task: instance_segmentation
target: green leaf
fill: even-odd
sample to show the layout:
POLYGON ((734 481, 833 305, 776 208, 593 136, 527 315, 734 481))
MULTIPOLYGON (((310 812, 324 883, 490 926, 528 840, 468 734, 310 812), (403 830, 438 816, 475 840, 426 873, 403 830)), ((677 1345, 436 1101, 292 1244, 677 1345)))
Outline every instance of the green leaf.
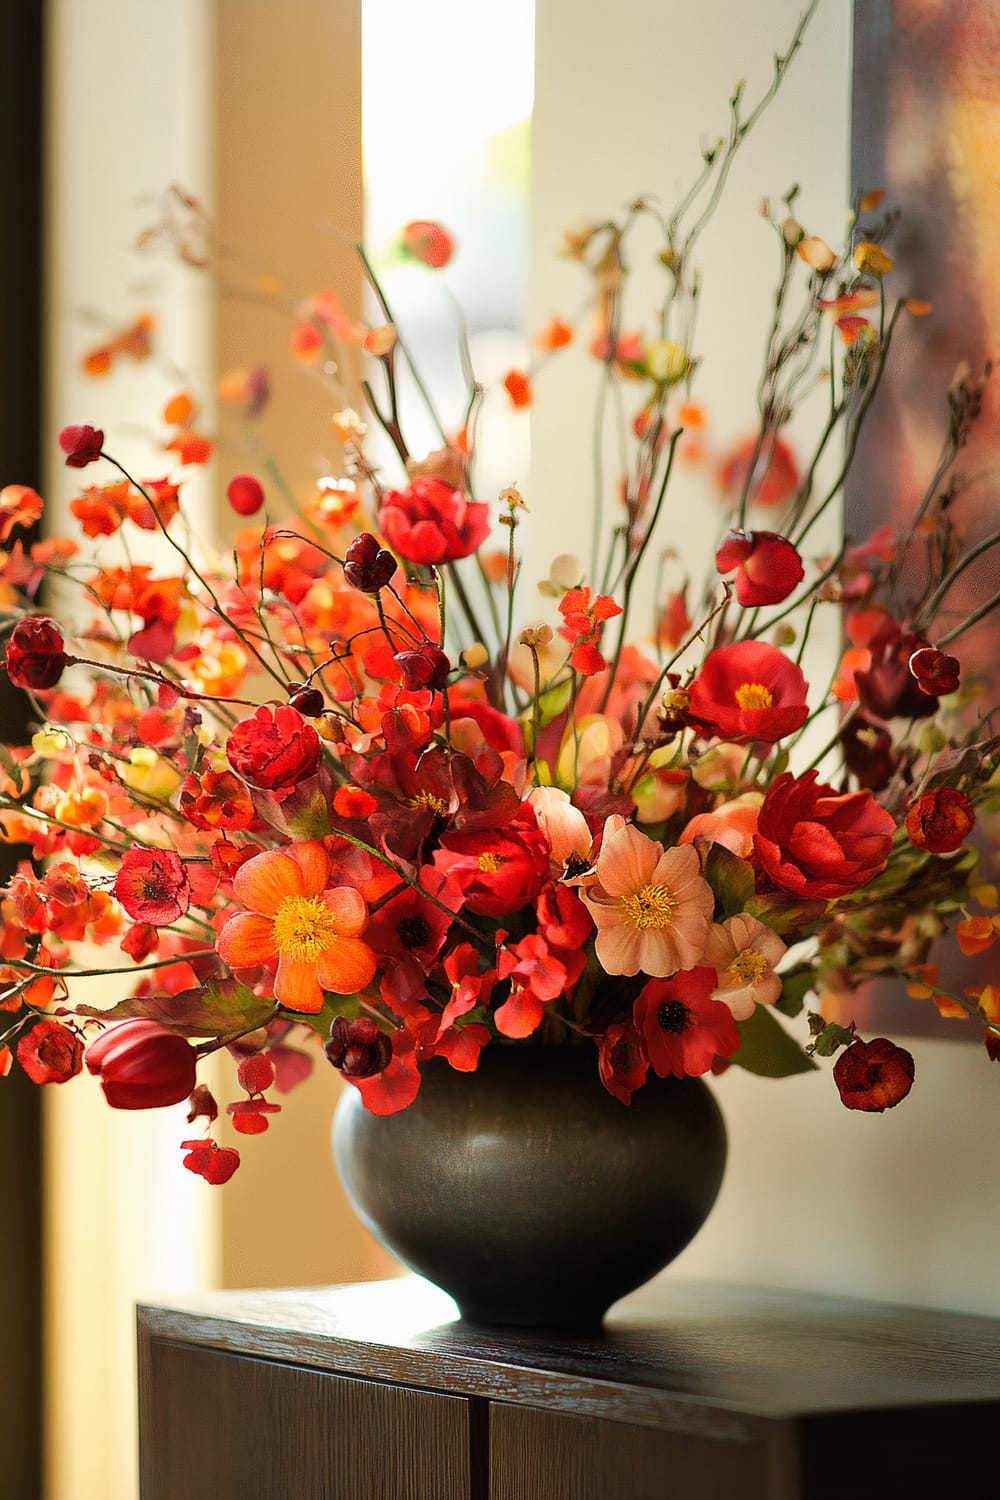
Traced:
POLYGON ((790 1018, 800 1014, 803 1009, 806 996, 817 990, 818 972, 815 964, 802 963, 779 975, 782 981, 782 992, 775 1004, 774 1008, 790 1018))
POLYGON ((361 995, 346 996, 326 994, 322 1010, 313 1014, 295 1014, 295 1019, 303 1024, 310 1026, 324 1041, 328 1037, 333 1019, 339 1016, 351 1021, 360 1017, 361 995))
POLYGON ((564 682, 541 693, 539 700, 539 727, 545 727, 560 713, 567 707, 570 699, 573 679, 569 678, 564 682))
POLYGON ((795 1040, 775 1019, 769 1008, 758 1005, 750 1017, 736 1023, 740 1038, 740 1048, 729 1058, 729 1062, 757 1075, 777 1078, 816 1070, 816 1065, 795 1040))
POLYGON ((811 1051, 822 1057, 832 1056, 841 1046, 849 1046, 857 1039, 853 1026, 846 1028, 834 1022, 822 1024, 822 1017, 810 1017, 810 1021, 820 1025, 820 1029, 815 1031, 810 1046, 811 1051))
POLYGON ((806 936, 810 929, 826 911, 827 902, 820 900, 798 899, 776 892, 765 895, 754 895, 745 905, 745 911, 783 937, 792 934, 798 937, 806 936))
POLYGON ((749 862, 741 858, 717 841, 710 846, 704 868, 704 876, 716 897, 716 919, 721 921, 744 911, 754 895, 754 872, 749 862))
POLYGON ((274 1015, 274 1000, 257 996, 249 986, 230 978, 209 980, 205 985, 174 994, 127 998, 109 1009, 81 1005, 74 1008, 80 1014, 110 1022, 139 1018, 152 1019, 171 1030, 185 1036, 211 1038, 252 1030, 266 1024, 274 1015))

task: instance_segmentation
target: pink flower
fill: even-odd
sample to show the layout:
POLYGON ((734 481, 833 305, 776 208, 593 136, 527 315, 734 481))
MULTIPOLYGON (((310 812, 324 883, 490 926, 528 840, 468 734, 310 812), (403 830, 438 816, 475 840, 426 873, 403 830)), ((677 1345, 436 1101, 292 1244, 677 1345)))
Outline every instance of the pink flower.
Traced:
POLYGON ((713 998, 726 1003, 737 1020, 749 1018, 757 1004, 773 1004, 781 994, 782 982, 774 969, 786 952, 786 945, 771 928, 745 913, 739 913, 720 925, 714 924, 710 927, 703 961, 715 969, 718 983, 712 992, 713 998))
POLYGON ((701 875, 699 855, 691 845, 665 849, 619 815, 608 817, 593 879, 580 893, 598 928, 594 949, 606 973, 666 977, 698 963, 703 954, 714 903, 713 893, 701 875))

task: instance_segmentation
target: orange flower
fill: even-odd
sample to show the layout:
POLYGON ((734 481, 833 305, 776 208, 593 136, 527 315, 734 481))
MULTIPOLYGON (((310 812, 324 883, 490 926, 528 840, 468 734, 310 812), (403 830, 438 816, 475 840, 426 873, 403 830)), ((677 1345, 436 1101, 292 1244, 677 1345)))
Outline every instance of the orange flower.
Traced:
POLYGON ((282 1006, 301 1013, 319 1013, 326 991, 352 996, 365 988, 374 977, 376 965, 372 950, 358 935, 367 921, 367 907, 359 892, 351 886, 328 887, 331 866, 322 841, 309 841, 258 854, 241 865, 233 878, 234 894, 249 909, 229 917, 218 938, 217 949, 224 962, 236 969, 277 963, 273 995, 282 1006))
POLYGON ((531 382, 527 374, 521 370, 511 369, 504 378, 503 384, 512 403, 515 408, 523 408, 532 404, 533 394, 531 382))
POLYGON ((554 316, 549 323, 536 336, 536 346, 544 352, 552 352, 570 343, 574 337, 572 328, 561 319, 554 316))
POLYGON ((663 979, 698 964, 704 952, 714 903, 713 893, 701 875, 699 855, 691 845, 665 849, 617 814, 607 819, 593 882, 579 891, 598 928, 595 946, 597 956, 606 973, 635 975, 640 972, 663 979))

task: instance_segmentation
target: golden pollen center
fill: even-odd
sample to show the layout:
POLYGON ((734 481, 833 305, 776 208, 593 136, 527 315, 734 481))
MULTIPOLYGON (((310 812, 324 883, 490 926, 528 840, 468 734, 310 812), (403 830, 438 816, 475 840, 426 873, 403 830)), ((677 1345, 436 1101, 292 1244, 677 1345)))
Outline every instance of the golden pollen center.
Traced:
POLYGON ((672 923, 676 902, 667 886, 656 884, 649 884, 637 891, 620 898, 619 904, 628 924, 640 930, 668 928, 672 923))
POLYGON ((728 967, 729 974, 740 983, 746 985, 756 985, 764 976, 768 967, 767 961, 759 951, 753 948, 749 948, 736 955, 728 967))
POLYGON ((443 818, 447 815, 448 807, 444 799, 426 790, 420 790, 410 800, 411 805, 415 807, 428 807, 435 815, 443 818))
POLYGON ((738 706, 744 710, 754 710, 768 708, 773 705, 773 695, 767 687, 760 683, 748 682, 737 687, 735 691, 735 698, 738 706))
POLYGON ((484 873, 494 873, 498 871, 501 866, 505 861, 501 855, 495 852, 484 852, 478 856, 478 863, 480 871, 484 873))
POLYGON ((300 960, 314 960, 332 947, 337 937, 336 919, 321 897, 291 895, 284 898, 279 904, 273 918, 274 941, 279 953, 300 960))

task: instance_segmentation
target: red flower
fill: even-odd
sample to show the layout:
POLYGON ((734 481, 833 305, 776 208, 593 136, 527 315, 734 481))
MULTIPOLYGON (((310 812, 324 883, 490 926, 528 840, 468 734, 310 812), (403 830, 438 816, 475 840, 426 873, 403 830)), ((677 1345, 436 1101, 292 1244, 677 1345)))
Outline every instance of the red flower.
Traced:
POLYGON ((528 375, 523 371, 516 369, 511 369, 505 376, 503 384, 512 404, 516 408, 524 408, 530 406, 533 400, 532 384, 528 375))
POLYGON ((421 476, 414 479, 405 491, 388 491, 383 499, 380 520, 385 536, 397 553, 411 561, 426 565, 434 565, 472 555, 489 534, 489 508, 485 503, 469 501, 463 492, 433 477, 421 476))
POLYGON ((35 490, 27 486, 12 484, 0 489, 0 543, 6 542, 17 527, 31 528, 40 518, 43 508, 43 500, 35 490))
POLYGON ((544 1018, 544 1004, 557 998, 566 989, 567 973, 564 965, 551 954, 543 938, 536 933, 525 936, 519 943, 500 947, 497 961, 497 979, 510 981, 510 995, 494 1012, 494 1024, 502 1035, 519 1038, 532 1034, 544 1018))
POLYGON ((409 692, 423 689, 435 690, 444 687, 451 669, 450 659, 440 648, 429 642, 424 642, 418 647, 395 654, 393 659, 399 667, 403 685, 409 692))
POLYGON ((797 778, 785 771, 770 784, 760 811, 754 848, 757 860, 774 885, 803 898, 835 899, 859 889, 886 867, 896 823, 867 790, 838 795, 831 786, 819 783, 814 769, 797 778))
POLYGON ((252 515, 259 511, 264 504, 265 494, 263 486, 256 476, 249 474, 238 474, 230 481, 226 493, 229 504, 236 513, 242 516, 252 515))
POLYGON ((909 660, 909 668, 921 692, 933 697, 954 693, 958 690, 960 679, 960 664, 957 658, 936 648, 922 646, 912 654, 909 660))
POLYGON ((67 664, 63 638, 56 622, 49 617, 33 616, 18 621, 10 635, 6 649, 6 669, 13 684, 31 691, 45 690, 55 685, 67 664))
POLYGON ((59 435, 59 444, 66 456, 65 461, 68 467, 81 468, 100 458, 104 440, 104 432, 88 424, 69 425, 62 429, 59 435))
POLYGON ((22 1036, 17 1047, 17 1058, 28 1077, 36 1084, 63 1083, 81 1071, 84 1045, 76 1034, 55 1020, 41 1020, 22 1036))
POLYGON ((330 1063, 347 1077, 366 1078, 384 1071, 393 1056, 390 1037, 379 1029, 373 1020, 363 1017, 350 1021, 341 1016, 335 1016, 331 1024, 329 1038, 324 1046, 324 1051, 330 1063))
MULTIPOLYGON (((796 490, 799 480, 797 464, 789 447, 779 438, 774 438, 772 442, 766 438, 762 444, 749 482, 748 493, 751 502, 768 507, 778 506, 796 490)), ((739 496, 747 484, 751 462, 759 440, 754 436, 739 443, 724 461, 720 473, 720 485, 726 495, 739 496)))
POLYGON ((115 895, 127 913, 135 920, 157 927, 168 925, 187 912, 190 901, 190 890, 184 865, 178 855, 171 850, 140 847, 131 847, 123 856, 114 885, 115 895))
POLYGON ((975 823, 975 814, 969 798, 962 792, 954 788, 939 787, 921 795, 909 810, 905 824, 908 836, 915 846, 935 854, 949 854, 960 848, 975 823))
POLYGON ((777 648, 767 643, 747 640, 713 650, 690 685, 689 719, 724 739, 738 743, 761 741, 772 743, 800 728, 808 717, 807 686, 802 670, 777 648))
POLYGON ((240 1165, 239 1152, 233 1148, 225 1147, 220 1148, 214 1140, 208 1138, 183 1141, 180 1146, 189 1153, 183 1160, 183 1165, 189 1170, 202 1177, 211 1185, 222 1185, 230 1179, 240 1165))
POLYGON ((911 1054, 885 1038, 876 1038, 869 1042, 855 1041, 840 1054, 833 1068, 833 1076, 842 1101, 847 1108, 871 1112, 881 1112, 898 1104, 909 1093, 914 1077, 914 1060, 911 1054))
POLYGON ((718 980, 714 968, 699 966, 676 974, 669 979, 650 979, 633 1003, 633 1022, 642 1039, 646 1057, 659 1077, 700 1075, 709 1071, 716 1058, 729 1056, 739 1046, 739 1035, 732 1012, 726 1003, 711 999, 718 980))
POLYGON ((154 1020, 137 1017, 109 1027, 87 1049, 85 1060, 88 1070, 100 1078, 105 1096, 110 1107, 129 1110, 164 1107, 178 1103, 188 1098, 196 1085, 196 1054, 188 1041, 154 1020))
POLYGON ((590 587, 582 586, 568 591, 559 602, 559 609, 565 622, 561 630, 566 639, 577 642, 570 656, 570 663, 574 670, 584 675, 593 675, 606 670, 609 664, 600 651, 598 644, 603 623, 622 613, 622 609, 610 596, 598 595, 592 602, 590 587))
POLYGON ((503 916, 534 902, 549 873, 548 843, 531 818, 521 815, 501 829, 445 834, 434 854, 434 863, 454 879, 463 891, 465 904, 469 911, 487 916, 503 916))
POLYGON ((606 1033, 598 1039, 598 1060, 599 1076, 606 1089, 624 1104, 630 1104, 632 1093, 646 1082, 649 1064, 642 1050, 641 1039, 633 1023, 629 1021, 611 1024, 606 1033))
POLYGON ((401 240, 404 254, 434 269, 441 269, 451 260, 455 247, 454 238, 436 221, 413 220, 403 227, 401 240))
POLYGON ((234 771, 251 786, 270 791, 283 791, 291 788, 316 772, 321 758, 321 741, 315 729, 290 705, 281 705, 273 709, 263 704, 251 718, 242 721, 231 730, 226 747, 227 758, 234 771))
POLYGON ((220 829, 241 830, 250 827, 256 816, 246 785, 231 772, 206 769, 198 773, 190 772, 180 787, 178 809, 195 828, 206 830, 220 829))
POLYGON ((377 594, 391 582, 397 568, 396 560, 391 552, 381 546, 376 538, 369 533, 361 533, 347 548, 343 569, 345 580, 354 588, 364 593, 377 594))
POLYGON ((720 575, 736 571, 735 585, 737 601, 741 606, 754 607, 779 603, 789 596, 804 575, 803 563, 794 545, 783 536, 769 531, 752 531, 748 533, 732 532, 716 553, 716 565, 720 575))

